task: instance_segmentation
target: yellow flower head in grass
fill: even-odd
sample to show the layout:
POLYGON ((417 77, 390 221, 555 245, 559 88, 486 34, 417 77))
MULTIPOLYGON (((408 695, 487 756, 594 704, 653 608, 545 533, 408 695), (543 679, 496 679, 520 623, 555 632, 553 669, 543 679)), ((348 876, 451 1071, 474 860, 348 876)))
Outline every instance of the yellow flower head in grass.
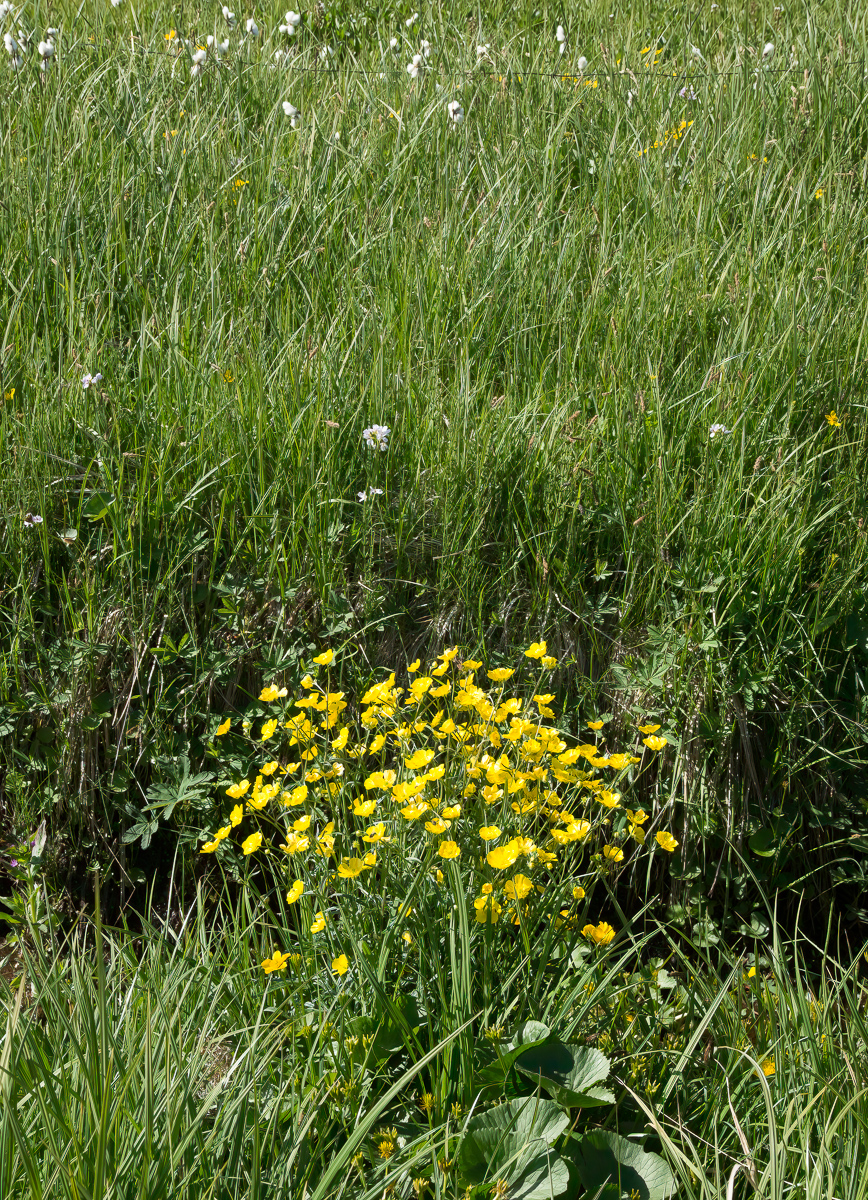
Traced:
POLYGON ((459 857, 461 852, 457 843, 451 840, 445 840, 439 844, 437 852, 439 856, 447 860, 459 857))
POLYGON ((275 951, 273 956, 262 961, 260 965, 267 975, 273 972, 285 970, 290 957, 290 953, 284 953, 275 951))
POLYGON ((332 749, 336 751, 341 751, 346 747, 349 735, 349 727, 345 726, 335 738, 331 742, 332 749))
POLYGON ((443 663, 450 663, 457 657, 458 651, 458 646, 444 650, 438 657, 443 663))
POLYGON ((396 782, 397 778, 395 771, 390 770, 375 772, 365 780, 364 785, 366 789, 390 790, 396 782))
POLYGON ((334 651, 330 649, 313 658, 312 663, 323 666, 329 666, 334 660, 334 651))
POLYGON ((203 844, 200 848, 200 853, 214 853, 220 845, 220 840, 217 839, 209 841, 203 844))
POLYGON ((533 884, 530 878, 523 874, 517 873, 514 878, 505 884, 503 890, 505 895, 512 899, 519 900, 523 900, 530 894, 533 889, 533 884))
POLYGON ((658 724, 649 723, 638 727, 640 732, 646 735, 650 735, 655 733, 662 727, 658 724))
POLYGON ((517 861, 520 851, 514 839, 502 845, 487 853, 486 858, 488 865, 497 870, 503 870, 513 865, 517 861))
POLYGON ((215 834, 215 839, 219 842, 227 838, 231 831, 231 825, 227 825, 218 829, 215 834))
POLYGON ((667 737, 662 736, 650 736, 643 739, 643 744, 651 750, 655 752, 662 750, 668 743, 667 737))
POLYGON ((284 806, 289 807, 299 806, 307 800, 308 796, 308 787, 304 784, 300 784, 290 792, 283 792, 281 795, 281 801, 284 806))
POLYGON ((493 825, 491 826, 484 826, 479 829, 479 836, 485 841, 495 840, 497 838, 501 835, 501 829, 498 827, 493 825))
POLYGON ((316 849, 316 853, 321 856, 326 857, 332 854, 334 850, 334 822, 328 822, 317 840, 316 849))
POLYGON ((286 842, 279 848, 285 853, 289 855, 293 855, 297 853, 302 853, 309 849, 310 845, 310 838, 295 832, 288 832, 286 836, 286 842))
POLYGON ((264 741, 270 739, 276 731, 278 724, 277 718, 264 723, 261 731, 260 738, 264 741))
POLYGON ((825 419, 826 419, 831 428, 837 428, 841 426, 841 422, 834 410, 827 414, 825 419))
POLYGON ((604 722, 605 721, 597 719, 599 720, 587 721, 587 727, 592 730, 597 731, 603 728, 604 722))
POLYGON ((341 954, 332 961, 331 970, 339 976, 343 976, 349 970, 349 962, 347 957, 345 954, 341 954))
POLYGON ((352 812, 354 816, 366 818, 373 814, 377 806, 377 799, 363 800, 359 798, 353 802, 352 812))
POLYGON ((365 865, 363 861, 356 857, 343 858, 337 867, 337 873, 340 878, 357 878, 365 869, 365 865))
POLYGON ((629 827, 630 836, 640 845, 644 845, 646 840, 646 834, 643 828, 639 825, 632 824, 629 827))
POLYGON ((439 835, 445 832, 449 827, 449 822, 444 820, 436 815, 433 819, 425 823, 425 829, 430 833, 434 835, 439 835))
POLYGON ((300 898, 304 891, 304 885, 302 880, 295 880, 286 895, 286 902, 291 905, 296 903, 300 898))
POLYGON ((231 718, 227 718, 224 722, 219 725, 216 731, 216 736, 223 736, 228 732, 231 726, 231 718))
POLYGON ((596 793, 596 797, 606 808, 614 809, 620 807, 620 794, 604 789, 602 789, 596 793))
POLYGON ((483 895, 474 900, 475 916, 477 923, 484 924, 489 922, 493 924, 497 922, 502 912, 502 906, 492 895, 483 895))
POLYGON ((416 659, 413 663, 409 664, 407 669, 410 674, 416 673, 420 667, 420 660, 416 659))
POLYGON ((318 933, 324 930, 326 923, 325 915, 321 910, 315 914, 314 919, 309 929, 309 932, 314 933, 318 933))
POLYGON ((441 813, 442 819, 450 821, 457 819, 461 814, 461 805, 450 805, 442 808, 441 813))
POLYGON ((765 1077, 770 1077, 776 1075, 776 1064, 774 1058, 771 1057, 764 1060, 761 1064, 761 1069, 765 1077))
POLYGON ((675 851, 679 845, 678 841, 668 832, 664 831, 658 831, 655 836, 657 843, 665 850, 671 853, 675 851))
POLYGON ((544 655, 541 660, 541 664, 545 669, 550 670, 554 669, 557 665, 558 661, 555 657, 548 655, 544 655))
POLYGON ((589 924, 582 929, 582 934, 590 941, 597 945, 605 945, 611 942, 615 936, 615 932, 611 925, 602 921, 596 926, 589 924))
POLYGON ((540 660, 547 654, 547 645, 544 640, 539 642, 533 642, 524 653, 527 658, 540 660))
POLYGON ((624 860, 624 854, 622 849, 618 846, 606 844, 603 848, 603 856, 607 859, 617 863, 624 860))
POLYGON ((274 683, 264 688, 259 695, 259 701, 271 702, 284 697, 288 694, 286 688, 279 689, 274 683))
POLYGON ((487 672, 488 678, 494 682, 499 683, 505 682, 511 678, 515 672, 512 668, 495 668, 487 672))
POLYGON ((427 802, 421 801, 416 803, 410 804, 399 810, 403 818, 408 821, 412 821, 417 820, 425 814, 429 809, 427 802))
POLYGON ((626 814, 630 822, 637 825, 643 825, 648 819, 648 814, 642 809, 634 811, 628 808, 626 810, 626 814))
POLYGON ((256 851, 261 847, 263 839, 262 832, 256 831, 247 837, 242 844, 242 850, 245 856, 247 856, 256 851))
POLYGON ((239 799, 245 795, 250 786, 250 780, 244 779, 226 789, 226 795, 234 799, 239 799))
POLYGON ((585 890, 580 886, 575 886, 572 890, 572 895, 575 901, 579 901, 585 898, 585 890))
POLYGON ((243 818, 243 807, 240 805, 236 805, 232 810, 230 817, 230 823, 233 828, 240 824, 243 818))
POLYGON ((363 839, 366 843, 373 844, 390 842, 391 838, 386 836, 384 822, 378 822, 367 829, 363 839))
POLYGON ((435 756, 435 751, 430 749, 419 749, 405 760, 405 766, 411 770, 420 770, 426 768, 435 756))
POLYGON ((261 773, 264 776, 271 776, 279 769, 279 763, 275 760, 271 760, 262 766, 261 773))
POLYGON ((293 822, 292 827, 296 832, 303 832, 307 830, 311 823, 311 817, 308 813, 293 822))

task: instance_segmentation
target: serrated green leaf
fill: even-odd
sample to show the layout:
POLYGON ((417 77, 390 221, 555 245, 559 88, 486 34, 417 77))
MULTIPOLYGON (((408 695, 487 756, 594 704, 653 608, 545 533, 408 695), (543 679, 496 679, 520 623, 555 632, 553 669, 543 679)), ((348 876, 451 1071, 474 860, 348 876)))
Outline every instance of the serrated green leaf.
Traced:
POLYGON ((493 1108, 472 1119, 466 1127, 458 1155, 459 1168, 470 1183, 480 1183, 487 1179, 506 1178, 510 1181, 517 1178, 530 1162, 561 1135, 569 1124, 569 1116, 551 1101, 534 1097, 524 1097, 493 1108))
POLYGON ((566 1156, 574 1166, 583 1186, 591 1196, 612 1194, 618 1198, 625 1193, 638 1195, 638 1200, 666 1200, 675 1192, 675 1180, 665 1161, 657 1154, 646 1152, 639 1146, 611 1131, 595 1130, 580 1137, 570 1137, 566 1156))
POLYGON ((549 1042, 524 1051, 515 1061, 516 1069, 548 1089, 558 1102, 569 1107, 591 1107, 615 1101, 612 1093, 599 1086, 609 1075, 611 1062, 600 1052, 592 1048, 553 1042, 549 1042))

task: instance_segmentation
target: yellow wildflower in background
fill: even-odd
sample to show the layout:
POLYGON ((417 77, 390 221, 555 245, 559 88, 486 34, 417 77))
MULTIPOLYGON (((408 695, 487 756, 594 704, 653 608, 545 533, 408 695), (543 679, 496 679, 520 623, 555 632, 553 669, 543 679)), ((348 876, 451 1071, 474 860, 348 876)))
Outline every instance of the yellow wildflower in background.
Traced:
POLYGON ((834 409, 826 415, 826 419, 831 428, 838 428, 842 425, 834 409))
POLYGON ((582 930, 582 934, 596 945, 605 945, 611 942, 615 936, 615 932, 612 926, 605 922, 602 922, 595 926, 588 924, 582 930))
POLYGON ((776 1065, 774 1057, 771 1057, 764 1060, 761 1065, 761 1070, 766 1077, 770 1077, 776 1075, 776 1065))
POLYGON ((227 718, 224 722, 219 725, 216 731, 216 736, 223 736, 228 732, 231 726, 231 718, 227 718))
POLYGON ((607 844, 603 846, 603 856, 607 859, 617 863, 624 860, 624 854, 622 849, 617 846, 607 844))
POLYGON ((654 734, 662 727, 658 724, 652 724, 641 725, 638 727, 640 732, 646 735, 654 734))
POLYGON ((663 736, 650 736, 643 739, 643 744, 651 750, 656 752, 662 750, 668 743, 667 738, 663 736))
POLYGON ((297 902, 304 892, 304 885, 302 880, 295 880, 286 895, 286 902, 291 905, 297 902))
POLYGON ((658 831, 655 836, 657 843, 665 850, 669 852, 673 852, 678 848, 679 844, 677 840, 669 833, 665 831, 658 831))
POLYGON ((461 852, 457 843, 451 840, 445 840, 439 844, 437 852, 440 857, 449 860, 459 857, 461 852))
POLYGON ((334 659, 334 651, 330 649, 313 658, 313 663, 324 666, 330 665, 334 659))
POLYGON ((260 965, 267 975, 275 971, 285 970, 291 954, 275 951, 273 956, 262 961, 260 965))
POLYGON ((547 653, 547 645, 545 641, 532 643, 524 653, 526 657, 533 659, 542 659, 547 653))
POLYGON ((314 920, 309 929, 309 933, 318 933, 325 929, 326 919, 324 913, 320 911, 315 914, 314 920))
POLYGON ((341 954, 332 961, 331 970, 340 976, 343 976, 347 971, 349 967, 349 962, 345 954, 341 954))
POLYGON ((242 844, 243 855, 247 856, 259 849, 262 844, 263 837, 261 832, 257 831, 247 837, 242 844))
POLYGON ((239 799, 245 795, 250 786, 250 780, 244 779, 226 789, 226 795, 234 799, 239 799))
POLYGON ((514 669, 508 668, 496 668, 487 672, 488 678, 495 682, 504 682, 511 678, 514 673, 514 669))
POLYGON ((599 719, 597 720, 589 720, 586 726, 592 730, 597 731, 603 728, 604 721, 599 719))
POLYGON ((487 841, 494 840, 500 836, 501 832, 500 828, 496 826, 484 826, 479 829, 479 835, 482 840, 487 841))

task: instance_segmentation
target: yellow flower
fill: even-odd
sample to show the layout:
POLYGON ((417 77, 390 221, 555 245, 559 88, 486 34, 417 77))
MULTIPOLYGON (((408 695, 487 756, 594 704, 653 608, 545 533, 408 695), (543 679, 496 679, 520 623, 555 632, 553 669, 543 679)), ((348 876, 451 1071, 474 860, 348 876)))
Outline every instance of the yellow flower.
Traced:
POLYGON ((365 870, 365 865, 362 860, 356 857, 343 858, 338 865, 337 873, 340 878, 356 878, 365 870))
POLYGON ((815 199, 819 200, 823 198, 824 193, 824 189, 818 188, 815 192, 815 199))
POLYGON ((445 650, 437 657, 443 662, 448 663, 454 660, 458 653, 458 646, 445 650))
POLYGON ((461 814, 461 809, 460 805, 445 806, 441 811, 441 815, 444 819, 449 821, 457 819, 461 814))
POLYGON ((411 770, 419 770, 427 767, 435 755, 435 751, 430 749, 419 749, 415 753, 405 760, 405 766, 411 770))
POLYGON ((297 902, 304 892, 304 885, 302 880, 295 880, 286 895, 286 902, 291 905, 297 902))
POLYGON ((272 760, 261 767, 261 774, 264 776, 271 776, 278 770, 279 764, 276 760, 272 760))
POLYGON ((662 727, 658 724, 646 724, 638 727, 640 732, 646 735, 654 734, 662 727))
POLYGON ((524 900, 533 889, 533 884, 530 878, 520 873, 515 875, 513 879, 504 885, 504 893, 507 897, 519 900, 524 900))
POLYGON ((480 828, 479 835, 484 841, 494 840, 500 836, 501 832, 500 828, 496 826, 485 826, 480 828))
POLYGON ((624 854, 620 847, 606 844, 603 848, 603 856, 606 858, 615 862, 621 862, 624 858, 624 854))
POLYGON ((349 963, 346 954, 341 954, 332 961, 331 968, 337 975, 342 976, 346 973, 349 968, 349 963))
POLYGON ((230 822, 233 828, 240 824, 243 818, 243 807, 240 805, 236 805, 233 809, 230 815, 230 822))
POLYGON ((369 827, 362 839, 369 844, 376 844, 382 842, 389 842, 392 840, 385 835, 385 826, 384 822, 379 822, 369 827))
POLYGON ((841 422, 833 409, 825 418, 831 427, 836 428, 840 427, 841 422))
POLYGON ((216 839, 205 843, 200 847, 200 853, 214 853, 220 844, 220 839, 216 839))
POLYGON ((300 784, 290 792, 283 792, 281 795, 281 800, 284 805, 288 807, 297 806, 305 802, 308 796, 308 787, 304 784, 300 784))
POLYGON ((629 832, 635 841, 641 845, 644 845, 646 838, 646 834, 640 825, 629 825, 629 832))
POLYGON ((643 825, 648 819, 648 814, 642 809, 635 811, 626 808, 626 814, 630 822, 637 825, 643 825))
POLYGON ((541 661, 541 665, 548 670, 554 669, 557 665, 557 660, 554 656, 544 655, 541 661))
POLYGON ((514 673, 514 669, 506 668, 496 668, 487 672, 488 678, 495 682, 504 682, 511 678, 514 673))
POLYGON ((261 740, 267 740, 271 738, 276 730, 278 725, 277 718, 264 723, 260 736, 261 740))
POLYGON ((226 794, 234 799, 239 799, 245 795, 250 786, 250 780, 244 779, 226 789, 226 794))
POLYGON ((307 830, 311 823, 311 815, 305 814, 292 823, 292 828, 297 832, 302 832, 307 830))
POLYGON ((231 825, 227 825, 217 830, 215 834, 215 840, 219 842, 227 838, 231 830, 231 825))
POLYGON ((326 920, 324 913, 320 911, 315 914, 314 920, 310 927, 309 932, 314 933, 319 933, 325 928, 326 920))
POLYGON ((526 657, 533 659, 540 659, 547 655, 547 645, 545 641, 533 642, 524 653, 526 657))
POLYGON ((270 702, 287 695, 287 688, 278 689, 275 684, 271 684, 263 689, 259 697, 260 701, 270 702))
POLYGON ((454 859, 460 856, 461 851, 458 844, 451 840, 445 840, 439 844, 437 852, 439 856, 445 859, 454 859))
POLYGON ((608 923, 602 922, 596 926, 588 924, 582 930, 582 934, 589 940, 598 945, 604 945, 609 943, 615 938, 615 931, 608 923))
POLYGON ((331 745, 333 750, 338 751, 343 750, 347 744, 349 733, 349 728, 345 726, 336 737, 332 740, 331 745))
POLYGON ((669 852, 673 852, 678 848, 679 844, 677 840, 669 833, 665 831, 658 831, 655 836, 657 843, 665 850, 669 852))
POLYGON ((439 817, 434 817, 433 819, 425 823, 425 828, 429 833, 437 835, 444 833, 449 827, 449 822, 443 820, 439 817))
POLYGON ((249 855, 259 849, 263 841, 262 832, 256 831, 247 837, 242 844, 242 850, 245 856, 249 855))
POLYGON ((366 869, 369 869, 376 865, 377 859, 377 854, 373 851, 369 851, 364 857, 363 862, 366 869))
POLYGON ((330 649, 313 658, 313 663, 318 665, 327 666, 333 662, 334 658, 334 651, 330 649))
POLYGON ((577 901, 582 900, 585 896, 585 890, 579 886, 575 886, 572 891, 573 898, 577 901))
POLYGON ((354 816, 365 818, 369 817, 376 810, 377 804, 376 799, 371 799, 366 801, 359 798, 353 802, 353 807, 352 811, 354 816))
POLYGON ((216 736, 223 736, 228 732, 231 726, 231 718, 227 718, 224 722, 219 725, 216 731, 216 736))
POLYGON ((421 660, 417 659, 407 667, 409 673, 414 673, 418 671, 420 666, 420 661, 421 660))
POLYGON ((290 957, 289 953, 283 953, 275 951, 273 957, 263 960, 260 965, 267 974, 277 971, 285 970, 288 961, 290 957))
POLYGON ((601 729, 604 724, 604 720, 594 720, 587 722, 587 726, 592 730, 597 731, 601 729))
POLYGON ((164 35, 165 40, 170 41, 174 40, 177 36, 175 28, 170 28, 169 32, 164 35))
POLYGON ((474 900, 474 907, 476 911, 476 921, 481 924, 489 922, 494 923, 498 920, 502 912, 502 906, 493 896, 487 895, 483 895, 474 900))
POLYGON ((766 1077, 774 1076, 776 1072, 776 1066, 774 1058, 766 1058, 761 1065, 761 1070, 766 1077))
POLYGON ((409 821, 418 819, 426 813, 429 807, 426 802, 422 801, 417 803, 411 804, 399 810, 403 818, 409 821))
POLYGON ((663 749, 668 742, 666 738, 662 736, 650 736, 643 739, 643 744, 651 750, 656 752, 663 749))
POLYGON ((506 869, 514 864, 519 856, 519 849, 513 840, 488 852, 486 856, 486 860, 491 867, 498 870, 506 869))
POLYGON ((286 841, 280 848, 285 853, 291 855, 298 853, 302 853, 310 848, 310 839, 295 832, 288 832, 286 836, 286 841))

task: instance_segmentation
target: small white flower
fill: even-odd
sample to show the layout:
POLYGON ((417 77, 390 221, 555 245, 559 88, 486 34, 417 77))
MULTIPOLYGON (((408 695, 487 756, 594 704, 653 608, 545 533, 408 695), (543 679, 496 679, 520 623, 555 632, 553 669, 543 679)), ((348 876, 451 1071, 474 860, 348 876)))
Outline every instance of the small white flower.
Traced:
POLYGON ((327 61, 329 57, 334 56, 334 49, 328 44, 323 46, 318 57, 322 61, 327 61))
POLYGON ((773 56, 775 50, 774 43, 769 42, 764 45, 762 53, 762 57, 764 60, 769 59, 773 56))
POLYGON ((120 6, 122 2, 122 0, 111 0, 111 2, 112 6, 116 8, 120 6))
POLYGON ((12 5, 6 0, 0 3, 0 21, 4 20, 12 10, 12 5))
POLYGON ((398 39, 396 37, 392 37, 389 42, 389 46, 393 51, 398 49, 399 45, 398 39))
POLYGON ((452 100, 447 105, 447 112, 452 121, 456 124, 462 123, 464 119, 464 111, 462 106, 458 100, 452 100))
POLYGON ((420 48, 425 58, 431 57, 430 56, 432 48, 431 43, 426 40, 422 40, 420 48))
POLYGON ((93 375, 87 373, 82 376, 81 384, 84 390, 88 389, 92 386, 96 386, 101 381, 103 377, 101 373, 97 373, 93 375))
POLYGON ((53 27, 49 27, 46 32, 46 36, 48 40, 52 40, 56 38, 59 34, 59 30, 53 27))
POLYGON ((627 97, 627 106, 632 108, 632 104, 635 94, 632 90, 628 90, 627 97))
POLYGON ((358 502, 364 503, 367 499, 367 493, 364 491, 357 493, 358 502))
POLYGON ((246 22, 246 31, 249 36, 255 39, 259 37, 260 30, 254 18, 250 17, 246 22))
POLYGON ((716 423, 709 428, 709 439, 712 440, 720 434, 727 434, 732 432, 722 424, 716 423))
POLYGON ((222 5, 222 14, 226 22, 230 28, 234 28, 236 23, 236 16, 234 12, 230 11, 226 5, 222 5))
POLYGON ((362 435, 365 442, 369 449, 385 452, 388 448, 388 439, 390 435, 390 431, 389 427, 375 424, 363 430, 362 435))
POLYGON ((596 165, 595 161, 592 157, 588 162, 588 170, 591 175, 596 174, 596 165))
POLYGON ((203 48, 198 48, 192 55, 192 61, 194 65, 201 67, 207 59, 207 49, 203 48))
POLYGON ((380 495, 384 494, 382 489, 376 488, 372 488, 368 491, 371 496, 380 495))
POLYGON ((300 111, 293 104, 288 101, 283 101, 282 106, 285 115, 290 118, 292 122, 297 122, 300 115, 300 111))
POLYGON ((33 527, 43 523, 43 519, 41 515, 35 514, 28 512, 23 519, 23 523, 25 527, 33 527))
POLYGON ((292 25, 293 27, 297 27, 301 24, 302 18, 301 14, 290 9, 285 15, 285 20, 288 25, 292 25))
POLYGON ((563 44, 566 40, 566 36, 564 28, 561 24, 556 27, 556 39, 559 43, 563 44))
POLYGON ((410 17, 405 20, 405 24, 408 29, 417 21, 419 16, 418 12, 414 12, 410 17))
POLYGON ((412 62, 407 65, 406 69, 411 79, 415 79, 419 76, 423 63, 423 59, 422 55, 418 54, 413 56, 412 62))
POLYGON ((219 55, 225 55, 228 51, 230 47, 230 42, 228 38, 222 42, 216 43, 216 49, 219 55))
POLYGON ((710 6, 710 11, 715 11, 719 9, 719 5, 720 4, 714 3, 710 6))
POLYGON ((487 56, 490 49, 490 44, 481 44, 476 46, 476 55, 478 60, 479 60, 487 56))
POLYGON ((580 73, 584 72, 588 65, 588 59, 584 56, 580 56, 577 63, 577 68, 580 73))
POLYGON ((679 90, 679 97, 692 101, 696 101, 697 97, 691 88, 686 86, 679 90))

